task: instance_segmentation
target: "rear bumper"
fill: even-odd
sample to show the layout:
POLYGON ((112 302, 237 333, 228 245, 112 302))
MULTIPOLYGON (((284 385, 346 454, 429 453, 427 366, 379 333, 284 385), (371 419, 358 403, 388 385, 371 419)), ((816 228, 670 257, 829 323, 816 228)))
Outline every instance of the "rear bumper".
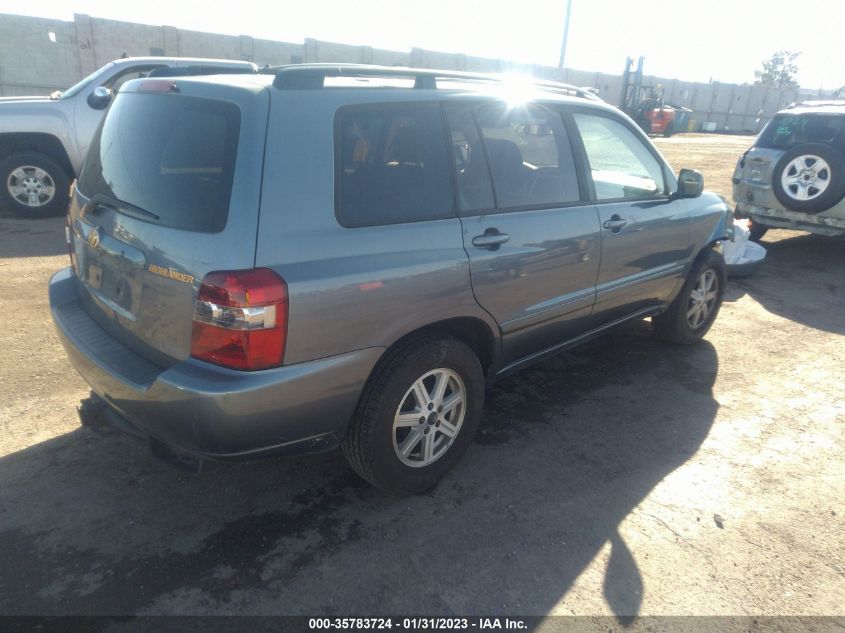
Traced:
MULTIPOLYGON (((759 179, 745 177, 738 166, 733 178, 733 197, 736 204, 737 215, 748 218, 761 224, 776 228, 802 230, 821 235, 836 236, 845 235, 845 198, 830 208, 818 213, 797 212, 786 209, 776 197, 769 181, 771 177, 770 170, 761 167, 762 174, 759 179)), ((774 165, 780 155, 774 152, 767 163, 774 165)))
POLYGON ((772 227, 807 231, 811 233, 830 236, 838 236, 845 235, 845 218, 830 217, 818 214, 812 214, 789 211, 784 209, 763 207, 747 204, 737 204, 737 211, 738 215, 749 218, 753 221, 772 227))
POLYGON ((101 399, 111 408, 144 433, 176 449, 203 458, 226 459, 247 458, 264 454, 298 454, 331 449, 342 438, 364 385, 383 348, 369 348, 331 357, 258 372, 245 372, 230 370, 190 358, 166 369, 151 364, 113 338, 86 314, 78 298, 75 281, 68 267, 51 278, 49 290, 52 316, 71 363, 101 399))

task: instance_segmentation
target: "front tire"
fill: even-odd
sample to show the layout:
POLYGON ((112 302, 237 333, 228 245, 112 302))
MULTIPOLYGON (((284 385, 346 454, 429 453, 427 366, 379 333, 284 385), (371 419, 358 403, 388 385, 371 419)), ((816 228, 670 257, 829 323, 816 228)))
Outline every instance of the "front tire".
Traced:
POLYGON ((341 448, 348 462, 363 479, 385 491, 400 494, 415 494, 432 487, 454 466, 467 450, 480 422, 484 396, 484 375, 478 358, 468 346, 454 338, 426 335, 411 340, 388 352, 367 383, 341 448))
POLYGON ((673 343, 686 344, 693 344, 701 340, 713 324, 722 304, 726 283, 726 267, 723 255, 710 249, 695 262, 682 289, 668 310, 663 314, 653 317, 652 321, 656 332, 663 339, 673 343))
POLYGON ((40 218, 61 215, 66 212, 69 199, 70 178, 64 169, 54 160, 48 156, 37 152, 25 152, 12 155, 0 162, 0 205, 16 216, 22 218, 40 218))

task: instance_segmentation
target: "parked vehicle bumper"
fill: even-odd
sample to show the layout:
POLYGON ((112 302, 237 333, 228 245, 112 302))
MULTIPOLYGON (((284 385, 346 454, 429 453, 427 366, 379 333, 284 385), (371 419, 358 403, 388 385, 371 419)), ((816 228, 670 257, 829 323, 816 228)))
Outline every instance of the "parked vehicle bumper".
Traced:
POLYGON ((86 314, 78 297, 75 277, 68 268, 55 274, 50 282, 49 293, 52 316, 71 363, 107 406, 143 433, 177 450, 202 458, 226 459, 247 458, 265 453, 298 454, 331 449, 342 438, 368 376, 384 349, 370 348, 312 361, 256 372, 234 371, 190 358, 167 368, 154 366, 112 337, 86 314))
POLYGON ((779 228, 802 230, 817 234, 831 236, 838 236, 845 235, 845 218, 832 217, 824 215, 795 212, 782 209, 763 207, 739 203, 737 207, 737 215, 770 227, 779 228))
POLYGON ((786 209, 775 196, 771 183, 773 169, 783 152, 762 148, 753 148, 744 158, 739 161, 733 175, 733 197, 736 204, 736 215, 771 227, 801 230, 823 235, 836 236, 845 234, 845 199, 820 213, 797 212, 786 209))

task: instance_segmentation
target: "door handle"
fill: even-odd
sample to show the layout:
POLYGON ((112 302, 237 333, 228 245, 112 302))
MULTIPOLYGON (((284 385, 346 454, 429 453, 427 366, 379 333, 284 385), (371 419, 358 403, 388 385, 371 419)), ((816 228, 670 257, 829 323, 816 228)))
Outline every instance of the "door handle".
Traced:
POLYGON ((610 219, 606 220, 603 224, 603 228, 611 230, 614 232, 618 232, 628 224, 628 221, 617 214, 613 214, 610 219))
POLYGON ((510 237, 508 234, 499 232, 497 229, 487 229, 483 235, 475 236, 472 240, 472 244, 477 247, 492 250, 496 250, 502 244, 508 241, 510 237))

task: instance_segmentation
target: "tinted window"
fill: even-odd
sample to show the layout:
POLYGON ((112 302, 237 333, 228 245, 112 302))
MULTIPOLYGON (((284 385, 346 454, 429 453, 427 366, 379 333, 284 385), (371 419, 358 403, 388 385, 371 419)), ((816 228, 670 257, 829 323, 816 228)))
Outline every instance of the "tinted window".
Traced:
POLYGON ((576 113, 574 117, 585 147, 598 200, 652 197, 665 191, 664 179, 661 165, 642 140, 623 124, 608 117, 576 113))
POLYGON ((397 104, 388 106, 343 108, 338 115, 338 186, 337 205, 338 217, 343 225, 351 227, 441 219, 454 216, 448 150, 440 107, 436 105, 430 107, 397 104))
POLYGON ((559 113, 537 106, 510 108, 479 107, 475 113, 483 137, 495 191, 498 208, 502 208, 546 205, 579 201, 580 195, 572 153, 559 113))
POLYGON ((779 115, 769 123, 760 136, 756 144, 759 147, 777 149, 787 149, 799 144, 808 143, 823 143, 830 144, 845 150, 845 115, 779 115))
POLYGON ((230 200, 240 124, 239 110, 234 104, 182 96, 126 93, 116 98, 100 130, 94 139, 79 180, 79 189, 86 196, 103 195, 156 214, 161 225, 202 232, 218 232, 225 226, 230 200))
POLYGON ((473 116, 469 110, 447 112, 447 119, 449 124, 455 168, 455 179, 458 195, 459 208, 463 211, 474 211, 494 208, 495 204, 489 172, 484 152, 473 116))

